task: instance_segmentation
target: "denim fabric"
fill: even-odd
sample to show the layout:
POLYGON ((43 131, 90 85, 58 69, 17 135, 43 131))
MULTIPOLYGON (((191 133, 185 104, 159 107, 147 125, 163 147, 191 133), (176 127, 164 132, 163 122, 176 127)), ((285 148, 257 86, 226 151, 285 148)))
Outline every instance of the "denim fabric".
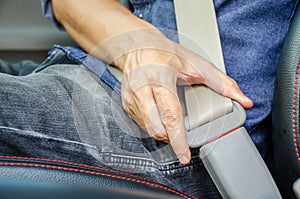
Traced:
POLYGON ((52 7, 52 3, 51 1, 53 0, 41 0, 42 6, 42 11, 44 16, 52 21, 53 21, 57 28, 61 30, 65 30, 64 27, 59 24, 56 20, 53 14, 52 7))
MULTIPOLYGON (((235 1, 223 0, 214 0, 225 62, 228 75, 237 81, 244 93, 254 101, 254 108, 247 110, 247 119, 245 125, 250 134, 252 139, 262 154, 265 155, 267 148, 266 142, 267 136, 271 131, 271 123, 264 122, 270 114, 273 95, 275 74, 282 45, 289 26, 290 21, 298 0, 239 0, 235 1)), ((135 15, 151 23, 162 30, 169 38, 177 42, 178 40, 177 36, 174 32, 166 30, 176 30, 176 24, 173 1, 171 0, 131 0, 135 15)), ((51 8, 51 0, 42 0, 45 16, 55 22, 51 8)))
POLYGON ((0 73, 6 73, 17 76, 22 76, 27 75, 33 72, 33 71, 38 65, 38 64, 33 62, 29 60, 24 60, 17 63, 10 63, 3 60, 0 60, 0 73))
POLYGON ((275 75, 283 42, 289 27, 290 21, 293 15, 297 0, 269 0, 235 1, 215 0, 215 4, 219 26, 227 74, 237 81, 244 93, 254 101, 254 107, 247 111, 247 120, 245 126, 248 130, 254 142, 263 155, 266 153, 266 142, 267 136, 271 131, 271 124, 267 118, 270 114, 271 110, 274 88, 275 75))
POLYGON ((221 198, 197 154, 199 149, 193 150, 193 157, 191 163, 187 166, 181 165, 177 160, 169 145, 155 141, 147 136, 128 116, 122 109, 120 95, 112 89, 98 77, 81 65, 68 58, 69 54, 59 49, 54 49, 49 57, 31 73, 25 76, 13 76, 8 74, 0 73, 0 155, 13 155, 46 158, 76 162, 135 173, 153 179, 187 193, 203 198, 221 198))
POLYGON ((87 54, 84 50, 78 47, 66 47, 58 45, 55 45, 55 48, 63 51, 67 54, 68 58, 76 62, 85 66, 99 77, 109 86, 115 90, 118 94, 121 94, 121 84, 110 72, 107 68, 107 64, 106 64, 102 61, 92 56, 87 54))

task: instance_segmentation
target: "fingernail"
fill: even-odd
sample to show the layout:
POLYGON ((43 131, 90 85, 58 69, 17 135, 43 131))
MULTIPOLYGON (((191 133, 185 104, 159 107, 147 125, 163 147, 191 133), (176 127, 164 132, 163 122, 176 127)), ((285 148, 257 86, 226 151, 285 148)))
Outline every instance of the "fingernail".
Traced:
POLYGON ((181 164, 188 164, 189 162, 189 158, 185 155, 183 155, 179 157, 179 160, 181 164))

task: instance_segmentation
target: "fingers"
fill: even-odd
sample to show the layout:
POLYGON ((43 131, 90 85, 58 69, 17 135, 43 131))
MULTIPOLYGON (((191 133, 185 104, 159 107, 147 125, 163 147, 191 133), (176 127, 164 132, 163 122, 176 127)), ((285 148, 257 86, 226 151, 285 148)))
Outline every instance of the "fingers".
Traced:
POLYGON ((190 150, 187 142, 185 129, 182 115, 181 108, 175 89, 175 92, 163 86, 153 87, 154 98, 159 108, 160 117, 163 124, 171 145, 173 149, 181 164, 187 164, 190 162, 191 156, 190 150))
POLYGON ((240 103, 245 109, 249 109, 253 107, 253 103, 241 90, 237 83, 232 79, 227 76, 223 77, 225 78, 223 85, 224 85, 224 96, 228 97, 240 103))
POLYGON ((180 104, 177 96, 176 85, 175 83, 171 84, 173 86, 168 86, 164 84, 147 84, 131 92, 127 92, 128 90, 124 89, 122 94, 124 99, 123 106, 133 120, 141 127, 148 132, 149 135, 155 139, 161 141, 170 142, 173 149, 181 164, 187 164, 190 162, 191 156, 188 144, 186 138, 186 134, 180 104))
POLYGON ((249 109, 253 107, 253 103, 241 90, 237 83, 231 78, 217 69, 215 69, 214 73, 213 71, 214 76, 209 74, 210 78, 205 78, 205 83, 206 85, 222 95, 238 102, 246 109, 249 109))
POLYGON ((178 73, 180 74, 178 83, 185 85, 185 84, 189 85, 194 84, 204 84, 218 93, 224 96, 232 99, 240 103, 244 108, 248 109, 253 107, 253 103, 241 90, 237 83, 231 78, 222 72, 211 63, 203 59, 199 56, 196 57, 190 57, 189 63, 187 60, 181 59, 184 66, 182 70, 178 73))
POLYGON ((138 105, 140 111, 141 117, 140 117, 142 121, 144 128, 149 134, 152 137, 157 140, 162 141, 166 141, 168 140, 168 136, 166 132, 159 113, 157 104, 155 103, 154 98, 150 84, 141 88, 136 91, 134 95, 135 95, 135 99, 134 99, 138 105))

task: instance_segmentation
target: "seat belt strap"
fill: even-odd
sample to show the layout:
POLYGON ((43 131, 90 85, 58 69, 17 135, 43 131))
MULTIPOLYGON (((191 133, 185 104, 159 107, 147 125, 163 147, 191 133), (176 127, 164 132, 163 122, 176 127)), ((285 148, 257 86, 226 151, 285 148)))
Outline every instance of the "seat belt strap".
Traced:
MULTIPOLYGON (((246 130, 242 127, 245 117, 245 112, 235 101, 232 106, 231 101, 221 96, 216 94, 206 87, 197 85, 185 89, 185 98, 187 117, 187 123, 191 126, 187 135, 188 142, 191 147, 200 147, 200 157, 223 198, 240 198, 247 199, 281 198, 280 194, 272 177, 268 169, 246 130), (203 119, 202 115, 208 113, 208 118, 203 119), (204 104, 203 106, 198 104, 204 104)), ((175 11, 180 44, 195 52, 207 59, 225 73, 225 69, 214 7, 212 0, 174 0, 175 11)))
MULTIPOLYGON (((225 73, 225 66, 223 58, 217 23, 213 4, 211 1, 203 0, 189 0, 187 1, 177 0, 174 1, 175 7, 178 35, 181 46, 182 45, 194 52, 199 54, 204 58, 212 63, 222 71, 225 73), (189 14, 186 14, 188 10, 189 14)), ((187 118, 189 127, 188 130, 194 129, 204 124, 214 120, 231 112, 233 108, 231 100, 220 95, 203 85, 196 85, 191 87, 185 87, 185 94, 186 106, 187 118)))

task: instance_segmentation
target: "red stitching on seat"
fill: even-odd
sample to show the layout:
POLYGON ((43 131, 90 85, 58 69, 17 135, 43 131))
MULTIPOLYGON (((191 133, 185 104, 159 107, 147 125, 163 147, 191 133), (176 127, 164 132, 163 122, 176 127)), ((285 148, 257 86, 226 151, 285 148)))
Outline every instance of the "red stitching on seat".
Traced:
MULTIPOLYGON (((154 187, 164 190, 168 191, 175 194, 185 198, 191 198, 191 196, 188 196, 188 195, 172 189, 165 186, 160 185, 160 184, 148 182, 136 179, 119 176, 111 174, 102 173, 98 172, 89 171, 81 169, 69 168, 58 166, 49 165, 45 165, 29 163, 18 163, 4 162, 0 162, 0 166, 9 166, 28 167, 34 167, 46 169, 53 169, 65 171, 70 171, 79 173, 83 173, 92 175, 96 175, 118 179, 125 180, 142 184, 145 184, 154 187)), ((196 199, 196 197, 192 197, 192 198, 196 199)))
POLYGON ((297 106, 297 92, 299 77, 300 67, 300 63, 296 72, 294 87, 294 95, 293 99, 292 116, 292 124, 294 140, 294 146, 296 153, 298 161, 299 163, 300 161, 300 157, 298 148, 297 143, 297 128, 296 114, 297 106))
MULTIPOLYGON (((154 180, 135 175, 129 173, 113 170, 112 170, 105 168, 94 166, 83 164, 59 160, 54 160, 43 158, 24 157, 17 156, 0 156, 0 159, 14 159, 25 160, 40 161, 52 163, 58 163, 68 165, 72 165, 82 167, 89 169, 95 169, 100 171, 104 171, 118 174, 122 175, 126 175, 132 177, 144 180, 151 182, 157 183, 159 183, 154 180)), ((162 183, 161 185, 163 185, 162 183)))
POLYGON ((154 180, 146 178, 141 176, 135 175, 129 173, 112 170, 95 166, 85 165, 87 164, 81 164, 70 162, 58 160, 54 160, 43 158, 24 157, 14 156, 0 156, 0 159, 15 159, 26 160, 41 161, 51 163, 58 163, 68 165, 72 165, 81 167, 89 169, 95 169, 99 171, 104 171, 112 173, 115 173, 116 175, 112 174, 108 174, 97 172, 89 171, 81 169, 72 168, 68 168, 60 166, 44 165, 29 163, 18 163, 0 162, 0 166, 16 166, 37 167, 49 169, 54 169, 68 171, 72 171, 81 173, 85 173, 94 175, 98 175, 120 179, 139 183, 148 185, 165 190, 178 195, 185 198, 189 198, 198 199, 197 197, 181 192, 173 188, 169 187, 154 180), (119 174, 120 175, 126 175, 130 177, 118 176, 116 176, 119 174))

